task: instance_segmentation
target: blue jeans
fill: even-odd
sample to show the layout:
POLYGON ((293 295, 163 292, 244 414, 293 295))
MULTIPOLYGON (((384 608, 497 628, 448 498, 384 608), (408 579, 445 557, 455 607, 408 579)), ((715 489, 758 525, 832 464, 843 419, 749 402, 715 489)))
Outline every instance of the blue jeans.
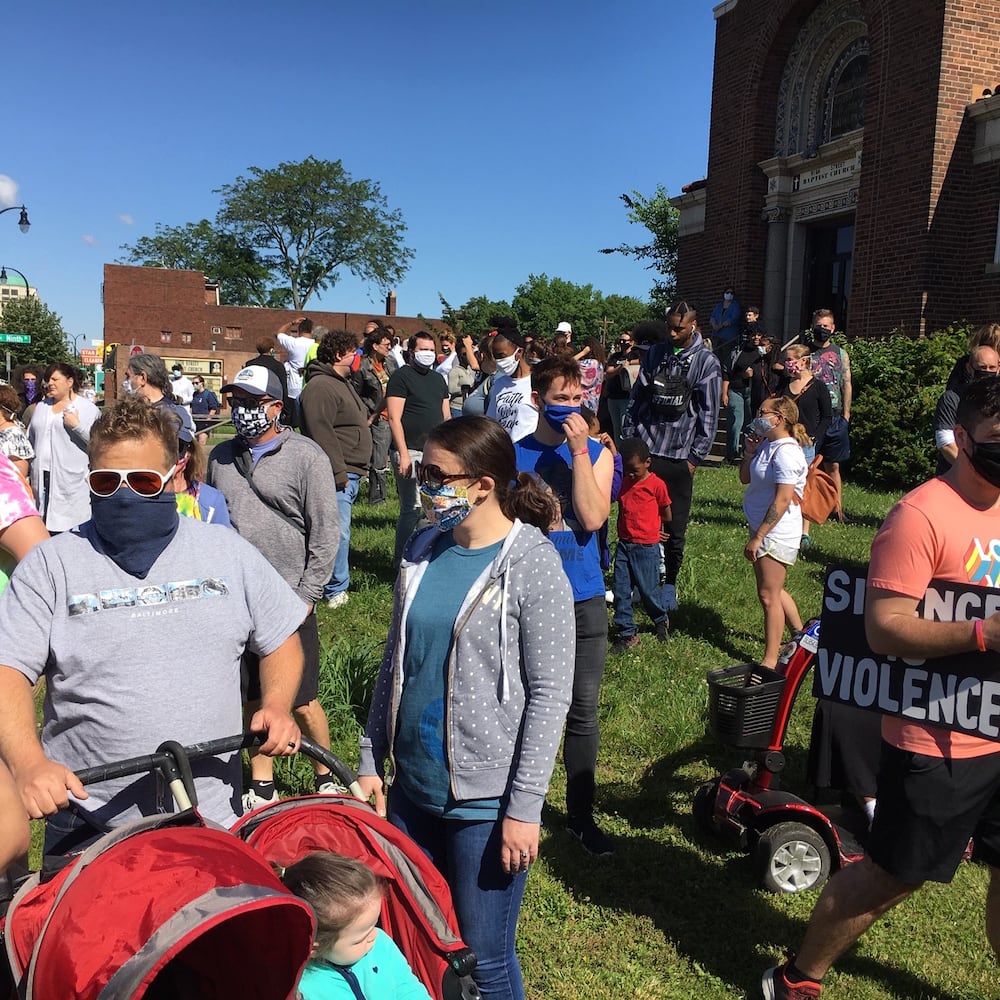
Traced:
POLYGON ((728 420, 726 447, 726 459, 731 460, 736 460, 742 450, 746 429, 746 425, 750 416, 749 390, 734 389, 730 388, 728 395, 728 404, 727 408, 728 420))
POLYGON ((502 820, 448 820, 417 808, 396 783, 389 792, 388 815, 393 824, 413 839, 443 874, 450 888, 462 939, 477 955, 477 965, 473 977, 485 1000, 524 1000, 524 987, 515 948, 517 922, 528 873, 510 875, 503 871, 500 861, 502 820))
POLYGON ((81 851, 103 836, 103 831, 93 826, 72 808, 65 808, 46 819, 43 852, 44 856, 60 856, 81 851))
POLYGON ((340 537, 332 574, 323 591, 323 599, 328 600, 337 594, 348 590, 350 582, 349 561, 352 509, 359 490, 361 475, 356 473, 348 473, 348 482, 345 490, 338 490, 336 494, 340 524, 340 537))
POLYGON ((655 625, 667 620, 667 615, 662 605, 661 590, 659 583, 660 543, 647 544, 619 540, 617 544, 614 575, 614 622, 622 639, 634 635, 637 631, 633 616, 632 589, 638 589, 643 606, 655 625))
POLYGON ((401 477, 398 470, 398 455, 394 454, 394 475, 400 507, 400 514, 396 528, 393 561, 393 569, 398 569, 406 543, 422 516, 422 509, 419 497, 418 484, 412 470, 413 464, 422 460, 422 451, 410 449, 411 472, 408 477, 401 477))

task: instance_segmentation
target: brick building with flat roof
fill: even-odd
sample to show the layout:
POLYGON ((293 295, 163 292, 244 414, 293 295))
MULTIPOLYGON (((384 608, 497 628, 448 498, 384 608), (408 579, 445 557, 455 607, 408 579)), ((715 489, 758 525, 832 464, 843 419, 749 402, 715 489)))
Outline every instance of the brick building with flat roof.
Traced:
MULTIPOLYGON (((219 305, 217 287, 197 271, 105 264, 103 288, 106 399, 116 398, 126 371, 121 359, 137 348, 162 356, 168 365, 179 359, 187 373, 201 374, 214 391, 235 375, 247 360, 257 354, 256 345, 261 336, 274 336, 279 327, 298 314, 306 316, 317 326, 360 334, 370 319, 392 325, 402 339, 423 328, 438 332, 447 328, 440 320, 396 315, 394 292, 387 297, 385 314, 307 310, 299 312, 261 308, 219 305)), ((284 354, 279 347, 277 356, 283 360, 284 354)))
POLYGON ((930 332, 962 318, 975 323, 1000 320, 1000 0, 727 0, 716 7, 716 46, 707 177, 685 187, 672 203, 680 209, 679 291, 706 317, 729 283, 742 303, 760 303, 767 330, 788 335, 808 326, 813 308, 833 308, 840 327, 853 336, 879 336, 900 329, 912 334, 930 332))

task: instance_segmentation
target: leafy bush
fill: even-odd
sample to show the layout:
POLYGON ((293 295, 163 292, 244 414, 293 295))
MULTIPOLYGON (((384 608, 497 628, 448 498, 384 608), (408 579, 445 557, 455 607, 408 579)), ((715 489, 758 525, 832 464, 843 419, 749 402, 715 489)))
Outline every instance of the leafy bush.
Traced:
POLYGON ((851 361, 854 397, 851 415, 851 479, 865 485, 888 490, 907 490, 934 475, 936 463, 933 426, 936 405, 956 360, 964 354, 969 331, 967 327, 953 326, 920 339, 897 335, 884 340, 858 340, 849 346, 851 361))

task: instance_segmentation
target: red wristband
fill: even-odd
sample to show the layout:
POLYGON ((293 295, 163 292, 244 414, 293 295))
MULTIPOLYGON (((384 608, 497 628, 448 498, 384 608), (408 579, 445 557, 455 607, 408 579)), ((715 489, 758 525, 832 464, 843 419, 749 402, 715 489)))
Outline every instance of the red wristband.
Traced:
POLYGON ((975 621, 974 629, 976 642, 978 650, 983 653, 987 652, 987 648, 984 636, 984 620, 978 617, 975 621))
POLYGON ((572 452, 571 453, 572 456, 575 457, 586 455, 590 454, 589 453, 588 449, 584 448, 584 449, 572 452))

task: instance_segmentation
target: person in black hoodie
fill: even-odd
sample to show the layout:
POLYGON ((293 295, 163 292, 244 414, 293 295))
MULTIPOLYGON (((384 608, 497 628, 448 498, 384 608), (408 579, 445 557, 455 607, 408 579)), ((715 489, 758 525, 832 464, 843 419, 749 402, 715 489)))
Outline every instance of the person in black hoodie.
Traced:
POLYGON ((342 331, 333 331, 325 334, 319 343, 316 358, 308 364, 305 383, 298 403, 302 433, 319 444, 330 460, 336 484, 338 510, 340 521, 340 540, 332 574, 323 591, 323 597, 332 609, 347 603, 350 579, 348 559, 352 511, 362 476, 367 474, 372 448, 372 436, 368 421, 368 410, 349 377, 357 345, 355 335, 342 331))
POLYGON ((753 376, 753 366, 762 358, 758 350, 760 334, 748 324, 748 334, 730 351, 724 353, 722 360, 722 381, 721 402, 727 413, 727 433, 725 459, 729 462, 738 462, 743 451, 744 441, 748 426, 756 411, 751 408, 751 384, 753 376))

